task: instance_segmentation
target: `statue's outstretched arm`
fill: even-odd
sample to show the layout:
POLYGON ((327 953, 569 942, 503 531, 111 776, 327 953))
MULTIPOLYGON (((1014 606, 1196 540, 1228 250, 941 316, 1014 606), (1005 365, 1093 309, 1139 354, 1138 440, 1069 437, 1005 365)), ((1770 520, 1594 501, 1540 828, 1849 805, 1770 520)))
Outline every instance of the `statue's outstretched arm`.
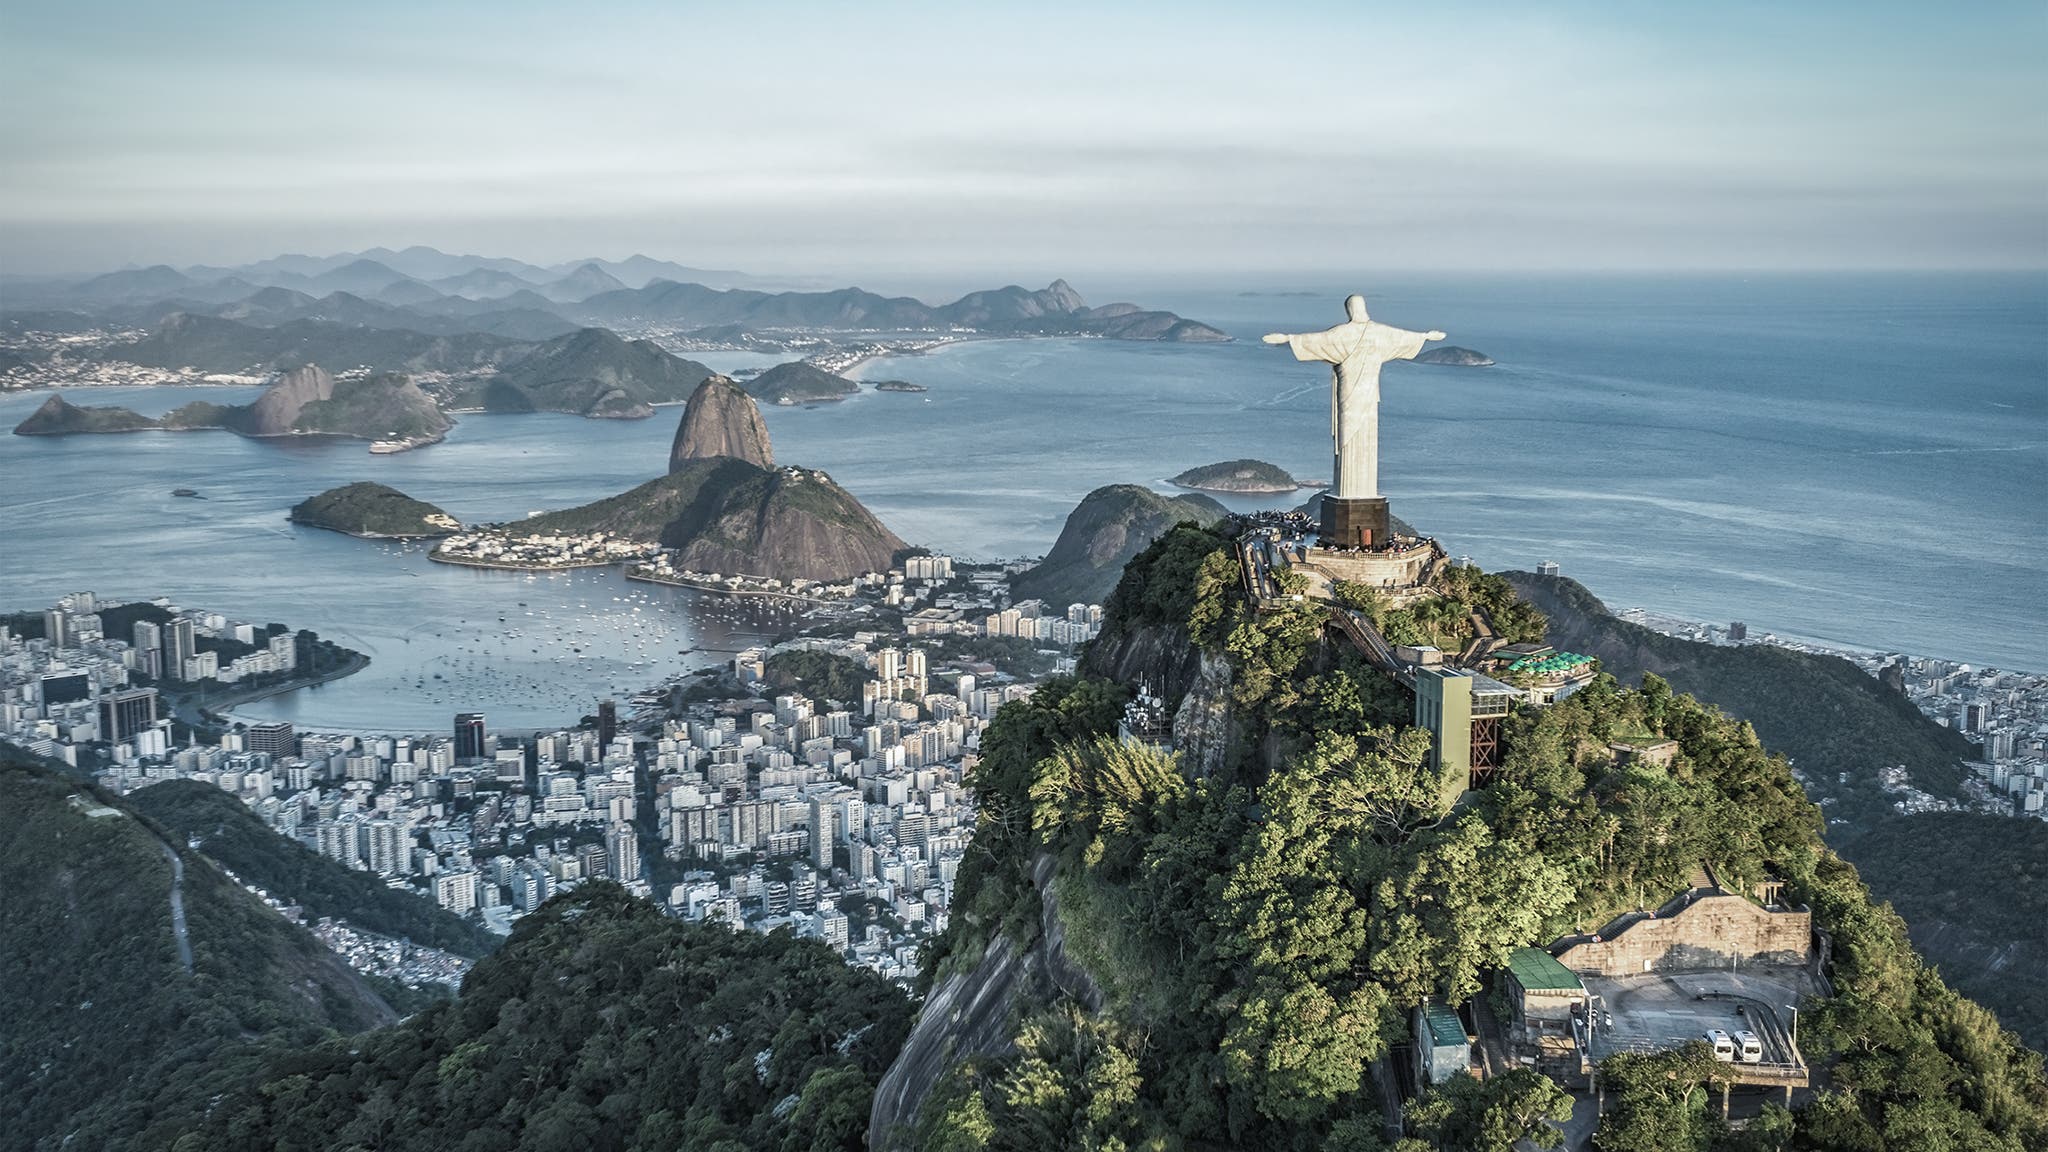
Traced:
POLYGON ((1272 345, 1285 344, 1289 342, 1292 338, 1289 334, 1275 333, 1270 333, 1265 335, 1261 338, 1263 343, 1272 345))
POLYGON ((1426 340, 1439 341, 1446 339, 1446 334, 1438 330, 1433 330, 1424 334, 1426 340))

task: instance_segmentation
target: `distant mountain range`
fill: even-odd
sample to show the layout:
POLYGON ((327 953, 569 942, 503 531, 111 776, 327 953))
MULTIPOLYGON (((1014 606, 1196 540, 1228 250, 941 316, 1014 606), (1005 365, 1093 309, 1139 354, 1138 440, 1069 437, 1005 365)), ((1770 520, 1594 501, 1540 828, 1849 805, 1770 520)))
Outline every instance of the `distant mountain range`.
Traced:
POLYGON ((949 304, 933 307, 911 297, 886 297, 857 288, 818 292, 764 292, 745 289, 717 290, 701 284, 657 281, 640 288, 602 293, 585 299, 578 308, 587 319, 611 324, 660 323, 705 327, 737 324, 743 329, 803 329, 913 331, 959 329, 1008 334, 1092 335, 1121 339, 1179 342, 1224 342, 1230 338, 1218 329, 1165 312, 1120 302, 1093 308, 1063 279, 1035 292, 1014 285, 971 293, 949 304))
POLYGON ((513 259, 448 254, 422 246, 396 251, 380 248, 325 257, 288 255, 234 267, 160 265, 119 270, 79 281, 13 279, 0 302, 5 314, 44 313, 42 328, 63 312, 83 313, 129 325, 150 326, 173 312, 211 315, 262 325, 314 318, 344 324, 442 334, 483 332, 541 340, 583 326, 660 326, 718 330, 744 341, 752 330, 918 331, 959 330, 1005 334, 1080 335, 1177 342, 1217 342, 1229 337, 1208 325, 1130 303, 1092 306, 1063 279, 1035 291, 1014 285, 971 293, 939 306, 905 296, 887 297, 858 288, 769 292, 739 272, 699 269, 638 255, 617 262, 593 257, 545 267, 513 259))

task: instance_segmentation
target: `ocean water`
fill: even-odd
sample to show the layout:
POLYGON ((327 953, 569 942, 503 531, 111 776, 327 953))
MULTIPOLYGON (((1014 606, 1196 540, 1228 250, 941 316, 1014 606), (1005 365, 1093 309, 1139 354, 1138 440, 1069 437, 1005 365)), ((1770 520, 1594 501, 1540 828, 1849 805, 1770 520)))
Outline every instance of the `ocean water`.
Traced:
MULTIPOLYGON (((1490 569, 1555 561, 1609 602, 1854 646, 1892 648, 2014 668, 2048 669, 2048 276, 1649 279, 1383 279, 1363 285, 1376 319, 1449 336, 1500 361, 1485 370, 1394 363, 1383 374, 1381 485, 1397 513, 1490 569)), ((600 696, 629 691, 776 633, 788 619, 715 598, 631 583, 608 571, 533 577, 434 565, 418 547, 366 542, 286 523, 290 505, 337 483, 376 478, 469 520, 505 519, 607 496, 660 473, 679 409, 625 424, 554 415, 465 416, 443 445, 374 458, 358 442, 258 443, 220 432, 0 440, 0 608, 35 608, 78 588, 119 596, 165 595, 241 618, 309 627, 373 654, 365 673, 237 710, 323 728, 439 730, 454 711, 482 709, 496 726, 539 727, 574 721, 600 696)), ((1305 331, 1337 323, 1346 286, 1301 284, 1259 294, 1133 288, 1128 296, 1218 325, 1239 339, 1228 345, 1152 345, 1093 340, 985 340, 865 364, 856 375, 926 384, 927 394, 864 393, 840 404, 766 410, 778 460, 827 469, 909 541, 978 559, 1043 553, 1079 497, 1103 483, 1154 485, 1189 466, 1251 455, 1315 479, 1329 475, 1327 370, 1256 342, 1264 330, 1305 331)), ((192 397, 193 388, 97 389, 75 399, 160 413, 192 397)), ((11 428, 45 397, 0 396, 0 423, 11 428)), ((763 362, 758 356, 699 356, 722 371, 763 362)), ((1237 508, 1292 505, 1277 497, 1226 500, 1237 508)), ((241 401, 257 390, 210 388, 207 398, 241 401)))

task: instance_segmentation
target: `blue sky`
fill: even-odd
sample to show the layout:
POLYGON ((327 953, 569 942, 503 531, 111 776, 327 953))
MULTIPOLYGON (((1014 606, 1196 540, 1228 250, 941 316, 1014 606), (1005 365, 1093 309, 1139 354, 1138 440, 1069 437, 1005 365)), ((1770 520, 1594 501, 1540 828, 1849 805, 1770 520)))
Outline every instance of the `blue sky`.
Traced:
POLYGON ((89 270, 132 263, 234 262, 276 253, 422 244, 547 260, 642 251, 702 266, 853 275, 1301 274, 1361 269, 2041 268, 2048 259, 2048 5, 1377 5, 1061 5, 40 3, 6 0, 0 27, 0 271, 89 270))

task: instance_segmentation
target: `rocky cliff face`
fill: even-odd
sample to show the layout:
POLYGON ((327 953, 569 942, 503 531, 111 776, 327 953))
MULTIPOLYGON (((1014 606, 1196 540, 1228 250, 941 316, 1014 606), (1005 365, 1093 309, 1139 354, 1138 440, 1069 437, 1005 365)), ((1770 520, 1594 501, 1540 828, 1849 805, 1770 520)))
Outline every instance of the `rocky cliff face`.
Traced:
POLYGON ((674 473, 691 460, 715 457, 728 457, 743 460, 765 469, 773 469, 774 463, 768 430, 755 401, 736 383, 725 376, 711 376, 704 380, 690 396, 681 419, 670 454, 669 470, 674 473))
POLYGON ((285 373, 251 405, 242 416, 242 430, 252 436, 273 436, 290 434, 294 429, 302 410, 308 405, 333 398, 335 381, 331 374, 316 365, 307 365, 285 373))
POLYGON ((1018 1012, 1065 997, 1082 1004, 1090 1013, 1102 1010, 1104 995, 1090 974, 1067 954, 1054 881, 1055 861, 1043 853, 1033 860, 1032 879, 1039 892, 1041 912, 1038 936, 1021 948, 1006 935, 997 935, 973 969, 938 981, 927 996, 912 1032, 878 1086, 871 1107, 867 1146, 875 1151, 910 1148, 910 1132, 932 1086, 950 1069, 966 1059, 1005 1053, 1013 1044, 1012 1023, 1018 1012))
POLYGON ((350 379, 333 382, 330 397, 304 405, 292 427, 299 432, 393 440, 434 440, 445 434, 452 424, 440 407, 405 375, 383 374, 361 379, 350 379))

